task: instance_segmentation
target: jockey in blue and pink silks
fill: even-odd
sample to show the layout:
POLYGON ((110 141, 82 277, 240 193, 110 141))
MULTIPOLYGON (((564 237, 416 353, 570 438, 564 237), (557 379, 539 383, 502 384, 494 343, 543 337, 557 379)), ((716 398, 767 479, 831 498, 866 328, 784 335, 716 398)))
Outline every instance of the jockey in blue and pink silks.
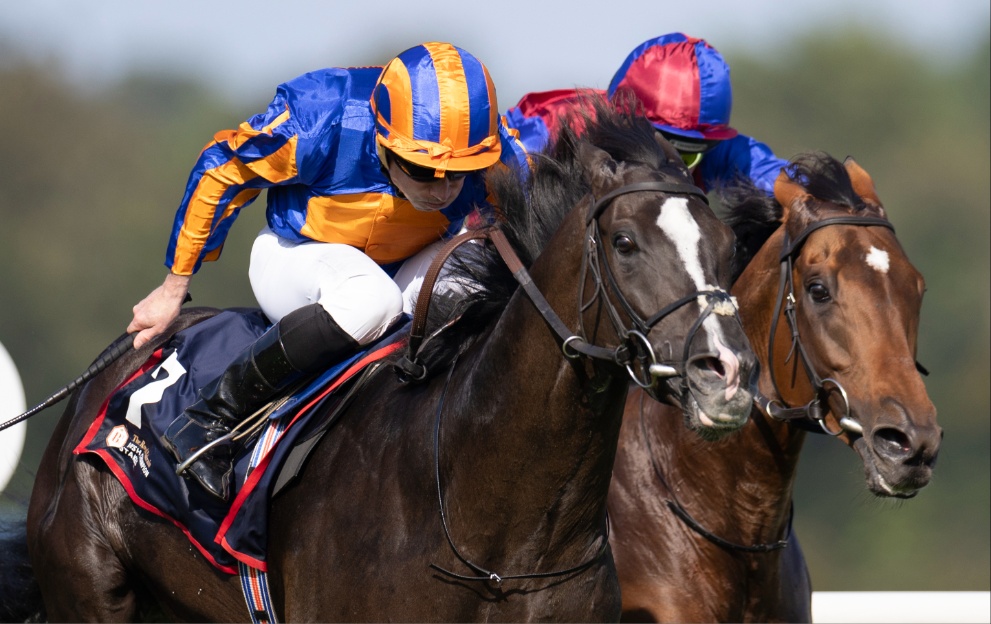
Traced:
POLYGON ((540 151, 555 137, 564 115, 582 106, 589 96, 604 95, 617 104, 630 94, 642 105, 642 111, 655 127, 680 153, 695 177, 696 184, 708 191, 739 176, 747 177, 768 194, 772 194, 774 182, 786 161, 776 157, 767 145, 740 134, 729 125, 732 103, 730 69, 718 51, 704 40, 679 33, 671 33, 648 40, 632 51, 612 78, 607 91, 591 89, 564 89, 527 94, 506 113, 507 124, 519 132, 521 140, 529 152, 540 151))
MULTIPOLYGON (((412 306, 431 261, 445 240, 461 229, 467 215, 478 208, 490 209, 484 171, 502 163, 525 175, 526 153, 500 117, 494 85, 485 66, 465 50, 447 43, 428 42, 404 51, 384 67, 334 68, 310 72, 280 86, 266 112, 246 120, 238 129, 219 132, 201 153, 191 173, 175 221, 165 261, 169 271, 163 284, 136 305, 127 332, 136 332, 136 349, 163 332, 178 316, 192 276, 204 261, 216 260, 237 213, 267 188, 267 225, 257 237, 251 252, 249 278, 260 308, 275 325, 235 359, 221 377, 200 391, 200 398, 169 426, 162 441, 181 463, 228 432, 300 376, 331 367, 378 338, 412 306)), ((234 448, 224 443, 210 448, 185 471, 220 499, 228 499, 234 448)))

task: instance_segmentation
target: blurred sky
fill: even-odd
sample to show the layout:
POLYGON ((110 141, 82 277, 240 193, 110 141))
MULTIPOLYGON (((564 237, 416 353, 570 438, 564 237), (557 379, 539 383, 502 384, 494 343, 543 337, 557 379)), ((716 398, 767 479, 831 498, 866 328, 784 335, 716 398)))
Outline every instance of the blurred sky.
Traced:
POLYGON ((426 40, 450 41, 468 50, 485 63, 494 77, 503 111, 528 92, 580 85, 604 88, 629 51, 646 39, 674 30, 706 38, 719 49, 774 56, 795 40, 819 31, 853 25, 927 51, 936 62, 971 52, 989 31, 989 0, 682 0, 586 0, 479 2, 471 0, 338 0, 263 1, 259 0, 169 0, 165 2, 44 0, 10 1, 0 9, 0 59, 12 53, 57 63, 77 84, 96 88, 135 69, 159 71, 210 82, 225 95, 265 104, 278 83, 318 67, 381 64, 404 49, 426 40))

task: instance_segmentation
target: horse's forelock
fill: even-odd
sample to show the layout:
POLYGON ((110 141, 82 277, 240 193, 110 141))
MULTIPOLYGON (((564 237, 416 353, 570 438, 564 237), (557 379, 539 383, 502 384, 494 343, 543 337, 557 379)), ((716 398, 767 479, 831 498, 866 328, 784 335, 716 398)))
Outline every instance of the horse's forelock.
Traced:
MULTIPOLYGON (((832 203, 847 208, 854 214, 876 211, 859 196, 854 189, 849 173, 842 162, 823 152, 814 151, 800 154, 791 160, 788 166, 789 176, 800 183, 812 196, 822 201, 832 203)), ((815 217, 815 206, 808 206, 813 214, 809 216, 815 217)))
POLYGON ((588 123, 587 130, 581 138, 606 152, 617 162, 638 163, 659 171, 682 177, 690 181, 688 171, 674 150, 666 151, 659 140, 658 132, 643 114, 641 104, 635 99, 622 99, 611 103, 601 98, 592 102, 596 121, 588 123))

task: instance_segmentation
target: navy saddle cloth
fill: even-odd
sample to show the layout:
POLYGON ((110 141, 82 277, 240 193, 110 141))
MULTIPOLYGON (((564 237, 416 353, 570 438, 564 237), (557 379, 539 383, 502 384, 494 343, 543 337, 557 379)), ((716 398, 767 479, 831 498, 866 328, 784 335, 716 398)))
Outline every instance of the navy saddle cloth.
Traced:
POLYGON ((109 396, 74 453, 94 453, 104 460, 137 506, 173 522, 216 568, 235 575, 238 561, 266 572, 266 554, 268 506, 279 470, 294 445, 319 426, 319 407, 332 398, 334 390, 359 373, 365 366, 392 353, 405 345, 406 331, 394 331, 374 345, 319 375, 271 414, 266 427, 235 459, 232 502, 226 503, 203 491, 197 482, 175 476, 175 458, 161 446, 160 437, 171 422, 197 398, 197 391, 222 373, 233 359, 270 326, 264 316, 257 309, 229 309, 175 334, 109 396))

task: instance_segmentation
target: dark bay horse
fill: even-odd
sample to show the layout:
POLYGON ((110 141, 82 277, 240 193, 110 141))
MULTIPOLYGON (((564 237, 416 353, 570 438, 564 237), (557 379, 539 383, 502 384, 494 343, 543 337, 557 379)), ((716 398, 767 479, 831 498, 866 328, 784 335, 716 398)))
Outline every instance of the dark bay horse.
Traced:
MULTIPOLYGON (((512 175, 493 176, 505 220, 500 226, 521 265, 509 271, 488 242, 466 243, 458 264, 472 275, 473 292, 441 333, 429 333, 416 358, 430 372, 421 383, 404 383, 390 366, 379 367, 314 450, 293 483, 270 503, 268 571, 276 612, 283 621, 341 621, 616 620, 621 612, 619 586, 607 540, 606 500, 630 376, 652 397, 679 406, 689 427, 712 439, 740 428, 749 415, 756 362, 727 292, 732 272, 733 234, 710 210, 675 152, 644 119, 600 108, 580 137, 567 131, 549 155, 536 155, 526 185, 512 175)), ((97 461, 70 454, 107 395, 149 355, 150 347, 124 357, 73 395, 42 460, 29 510, 27 543, 51 620, 131 621, 152 612, 173 621, 241 621, 248 619, 237 578, 215 571, 177 529, 137 509, 111 473, 97 461)))
MULTIPOLYGON (((869 175, 849 158, 845 165, 821 153, 802 155, 793 161, 791 178, 782 174, 775 187, 777 203, 751 188, 730 219, 749 260, 733 288, 746 329, 761 362, 760 406, 740 433, 710 445, 701 445, 680 431, 674 414, 635 391, 628 397, 608 506, 614 527, 611 540, 623 594, 624 621, 706 622, 810 621, 811 583, 799 543, 791 528, 793 485, 806 429, 830 433, 854 448, 862 460, 868 489, 877 496, 912 498, 931 478, 942 435, 915 360, 917 335, 924 283, 898 243, 869 175)), ((725 205, 734 206, 743 198, 736 192, 725 205)))

